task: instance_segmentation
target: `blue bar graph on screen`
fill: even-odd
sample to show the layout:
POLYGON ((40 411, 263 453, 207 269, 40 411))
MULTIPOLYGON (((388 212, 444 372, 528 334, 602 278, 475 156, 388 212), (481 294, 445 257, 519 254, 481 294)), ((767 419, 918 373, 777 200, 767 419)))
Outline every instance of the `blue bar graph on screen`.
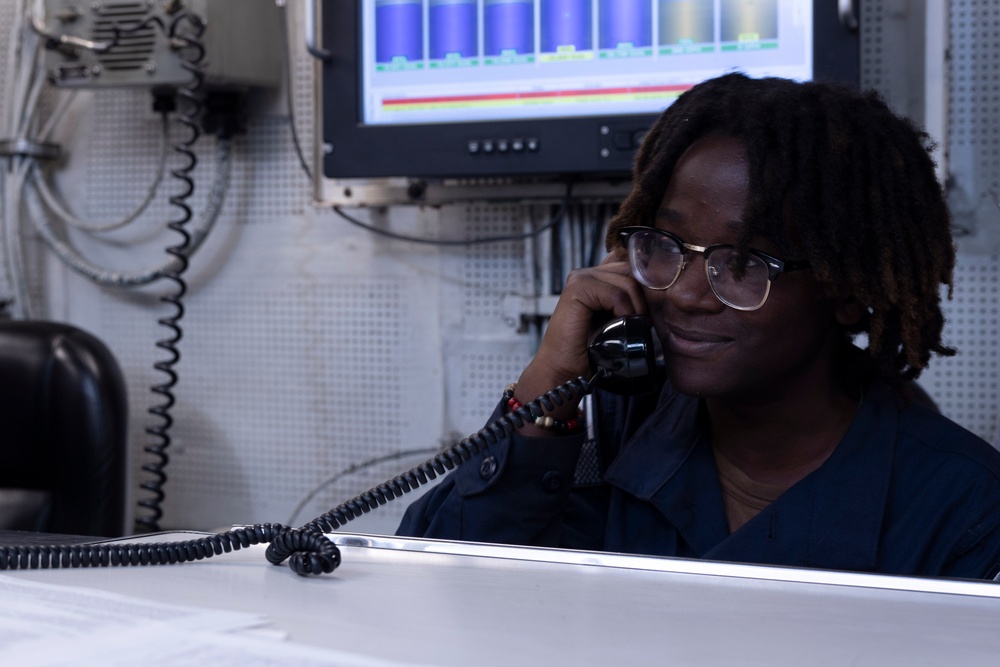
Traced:
POLYGON ((375 13, 375 52, 376 62, 382 64, 423 61, 423 9, 421 0, 376 0, 375 13))
POLYGON ((510 56, 531 54, 534 50, 534 0, 484 0, 484 56, 510 56))
POLYGON ((569 53, 593 50, 592 21, 592 4, 590 0, 540 0, 541 52, 546 53, 569 53))
POLYGON ((475 58, 478 54, 477 26, 478 20, 477 0, 430 0, 429 13, 429 56, 432 60, 461 59, 475 58))
POLYGON ((601 0, 599 25, 601 49, 637 48, 650 46, 652 42, 652 3, 647 0, 601 0))
POLYGON ((827 0, 490 0, 320 0, 326 8, 322 43, 337 57, 323 65, 324 141, 337 148, 323 159, 325 177, 359 178, 403 175, 421 178, 558 174, 627 175, 633 150, 631 138, 647 129, 663 109, 704 78, 737 69, 751 76, 777 76, 807 80, 819 76, 858 82, 858 32, 845 31, 827 0), (480 151, 486 144, 508 148, 480 151), (531 145, 514 139, 536 139, 531 145))

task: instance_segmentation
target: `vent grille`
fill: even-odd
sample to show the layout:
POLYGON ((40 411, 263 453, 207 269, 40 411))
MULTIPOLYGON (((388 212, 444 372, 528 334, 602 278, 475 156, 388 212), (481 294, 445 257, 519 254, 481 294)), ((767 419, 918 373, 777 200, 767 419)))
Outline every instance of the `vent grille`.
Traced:
POLYGON ((152 21, 143 25, 149 16, 150 6, 144 2, 122 2, 120 3, 104 3, 96 8, 91 38, 95 41, 104 42, 112 42, 113 46, 106 52, 97 54, 98 61, 104 69, 111 71, 126 71, 141 70, 151 61, 156 44, 158 25, 152 21))

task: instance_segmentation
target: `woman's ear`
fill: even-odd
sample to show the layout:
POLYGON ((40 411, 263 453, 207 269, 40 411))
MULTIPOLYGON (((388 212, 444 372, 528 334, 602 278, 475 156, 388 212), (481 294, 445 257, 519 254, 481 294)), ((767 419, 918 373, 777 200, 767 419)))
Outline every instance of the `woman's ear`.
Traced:
POLYGON ((852 295, 840 297, 836 312, 836 319, 839 324, 845 327, 850 328, 858 324, 861 320, 865 309, 859 301, 852 295))

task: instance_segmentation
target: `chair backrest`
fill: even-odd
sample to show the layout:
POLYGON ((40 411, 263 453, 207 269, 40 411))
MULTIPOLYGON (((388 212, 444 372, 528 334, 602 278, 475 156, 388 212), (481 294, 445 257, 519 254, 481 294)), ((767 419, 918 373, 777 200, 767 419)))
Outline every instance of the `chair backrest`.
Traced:
POLYGON ((13 525, 0 524, 0 528, 98 536, 122 536, 125 516, 128 402, 124 377, 114 356, 100 340, 79 328, 62 323, 31 321, 0 321, 0 495, 7 509, 2 513, 13 525))

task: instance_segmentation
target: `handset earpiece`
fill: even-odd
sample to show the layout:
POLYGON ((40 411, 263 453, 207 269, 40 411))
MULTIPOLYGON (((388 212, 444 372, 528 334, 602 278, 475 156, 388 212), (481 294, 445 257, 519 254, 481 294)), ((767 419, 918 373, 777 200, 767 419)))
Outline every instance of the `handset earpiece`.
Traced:
POLYGON ((588 350, 588 356, 592 371, 601 375, 597 382, 604 390, 621 394, 635 394, 653 390, 656 385, 654 370, 654 344, 649 320, 643 315, 629 315, 623 318, 614 320, 602 326, 592 337, 588 350))

